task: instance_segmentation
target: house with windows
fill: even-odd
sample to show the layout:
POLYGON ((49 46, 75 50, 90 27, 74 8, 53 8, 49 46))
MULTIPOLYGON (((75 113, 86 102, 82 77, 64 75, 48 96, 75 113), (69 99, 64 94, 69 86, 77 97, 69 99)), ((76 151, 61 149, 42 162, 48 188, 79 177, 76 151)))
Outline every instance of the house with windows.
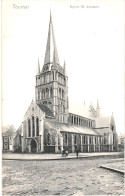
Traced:
POLYGON ((76 145, 80 152, 92 152, 113 151, 117 151, 117 142, 118 144, 115 122, 113 116, 106 117, 101 114, 100 107, 97 100, 97 105, 96 109, 92 104, 88 107, 82 107, 82 113, 77 114, 69 112, 68 91, 68 76, 66 70, 66 65, 65 61, 63 65, 64 66, 60 65, 56 43, 54 34, 54 30, 52 22, 52 18, 50 14, 50 19, 48 32, 48 36, 43 67, 40 70, 40 64, 38 59, 38 67, 36 76, 35 95, 35 102, 33 99, 24 116, 23 121, 21 126, 13 138, 13 151, 18 150, 18 148, 21 152, 38 153, 61 153, 63 149, 67 149, 71 152, 75 152, 76 145))

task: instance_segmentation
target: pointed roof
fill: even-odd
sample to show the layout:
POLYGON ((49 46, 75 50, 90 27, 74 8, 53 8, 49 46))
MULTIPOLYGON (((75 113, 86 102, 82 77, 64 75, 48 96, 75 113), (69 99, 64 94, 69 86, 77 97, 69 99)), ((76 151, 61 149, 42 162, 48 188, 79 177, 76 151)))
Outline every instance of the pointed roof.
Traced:
POLYGON ((38 60, 37 71, 37 75, 41 74, 40 73, 40 67, 39 58, 38 60))
POLYGON ((53 24, 52 25, 52 20, 51 11, 50 14, 50 20, 49 25, 48 36, 45 55, 44 61, 44 65, 49 64, 47 63, 52 63, 53 61, 53 56, 54 54, 54 59, 56 64, 60 64, 59 61, 57 49, 56 44, 54 33, 53 24))
POLYGON ((63 67, 65 76, 67 76, 66 65, 65 60, 64 62, 64 66, 63 67))
POLYGON ((100 109, 99 103, 97 98, 97 109, 100 109))

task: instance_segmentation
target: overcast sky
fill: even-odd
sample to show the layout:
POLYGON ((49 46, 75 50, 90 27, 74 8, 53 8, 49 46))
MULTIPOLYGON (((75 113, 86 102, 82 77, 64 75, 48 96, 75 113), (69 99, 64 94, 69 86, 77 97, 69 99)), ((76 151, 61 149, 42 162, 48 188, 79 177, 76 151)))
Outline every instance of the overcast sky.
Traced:
POLYGON ((75 112, 75 108, 82 108, 85 102, 86 106, 89 106, 92 100, 94 107, 98 98, 101 110, 106 115, 111 115, 113 113, 116 123, 117 133, 124 133, 124 8, 122 0, 110 1, 69 1, 63 1, 24 0, 3 0, 2 3, 2 107, 3 125, 13 124, 17 129, 20 125, 24 115, 35 94, 35 79, 38 57, 40 60, 41 69, 43 65, 48 32, 50 9, 52 13, 52 18, 57 47, 60 63, 62 66, 65 59, 69 81, 69 104, 70 110, 75 112), (27 9, 22 8, 18 6, 27 6, 27 9), (95 6, 94 8, 86 7, 88 6, 95 6))

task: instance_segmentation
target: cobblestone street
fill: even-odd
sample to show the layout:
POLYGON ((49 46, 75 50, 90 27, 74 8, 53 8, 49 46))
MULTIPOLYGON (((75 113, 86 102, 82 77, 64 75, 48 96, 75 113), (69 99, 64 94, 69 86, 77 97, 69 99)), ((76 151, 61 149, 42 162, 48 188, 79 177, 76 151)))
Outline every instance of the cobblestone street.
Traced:
POLYGON ((98 158, 100 159, 89 160, 83 159, 47 161, 17 161, 3 160, 3 196, 10 195, 29 195, 27 196, 34 195, 124 195, 124 178, 121 174, 110 171, 100 168, 100 165, 108 164, 114 162, 117 164, 118 160, 112 159, 98 158))

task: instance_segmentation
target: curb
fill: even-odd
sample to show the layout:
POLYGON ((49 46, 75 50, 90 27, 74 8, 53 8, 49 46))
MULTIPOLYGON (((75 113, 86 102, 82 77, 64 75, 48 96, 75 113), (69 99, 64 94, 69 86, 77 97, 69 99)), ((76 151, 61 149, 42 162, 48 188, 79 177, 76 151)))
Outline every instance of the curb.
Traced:
POLYGON ((18 159, 10 158, 2 158, 2 160, 10 160, 17 161, 15 160, 22 161, 50 161, 65 160, 72 160, 70 159, 74 160, 72 159, 77 160, 84 159, 88 159, 92 160, 90 159, 104 158, 108 158, 108 157, 112 158, 112 157, 116 158, 118 156, 116 155, 101 155, 99 156, 83 156, 85 157, 81 156, 80 158, 80 155, 77 159, 77 157, 66 157, 60 158, 62 157, 58 158, 56 158, 44 159, 46 158, 42 159, 44 158, 38 159, 27 159, 23 158, 25 159, 17 158, 18 159))
POLYGON ((124 175, 125 173, 125 171, 120 170, 112 168, 105 166, 100 166, 100 168, 101 168, 113 171, 124 175))

